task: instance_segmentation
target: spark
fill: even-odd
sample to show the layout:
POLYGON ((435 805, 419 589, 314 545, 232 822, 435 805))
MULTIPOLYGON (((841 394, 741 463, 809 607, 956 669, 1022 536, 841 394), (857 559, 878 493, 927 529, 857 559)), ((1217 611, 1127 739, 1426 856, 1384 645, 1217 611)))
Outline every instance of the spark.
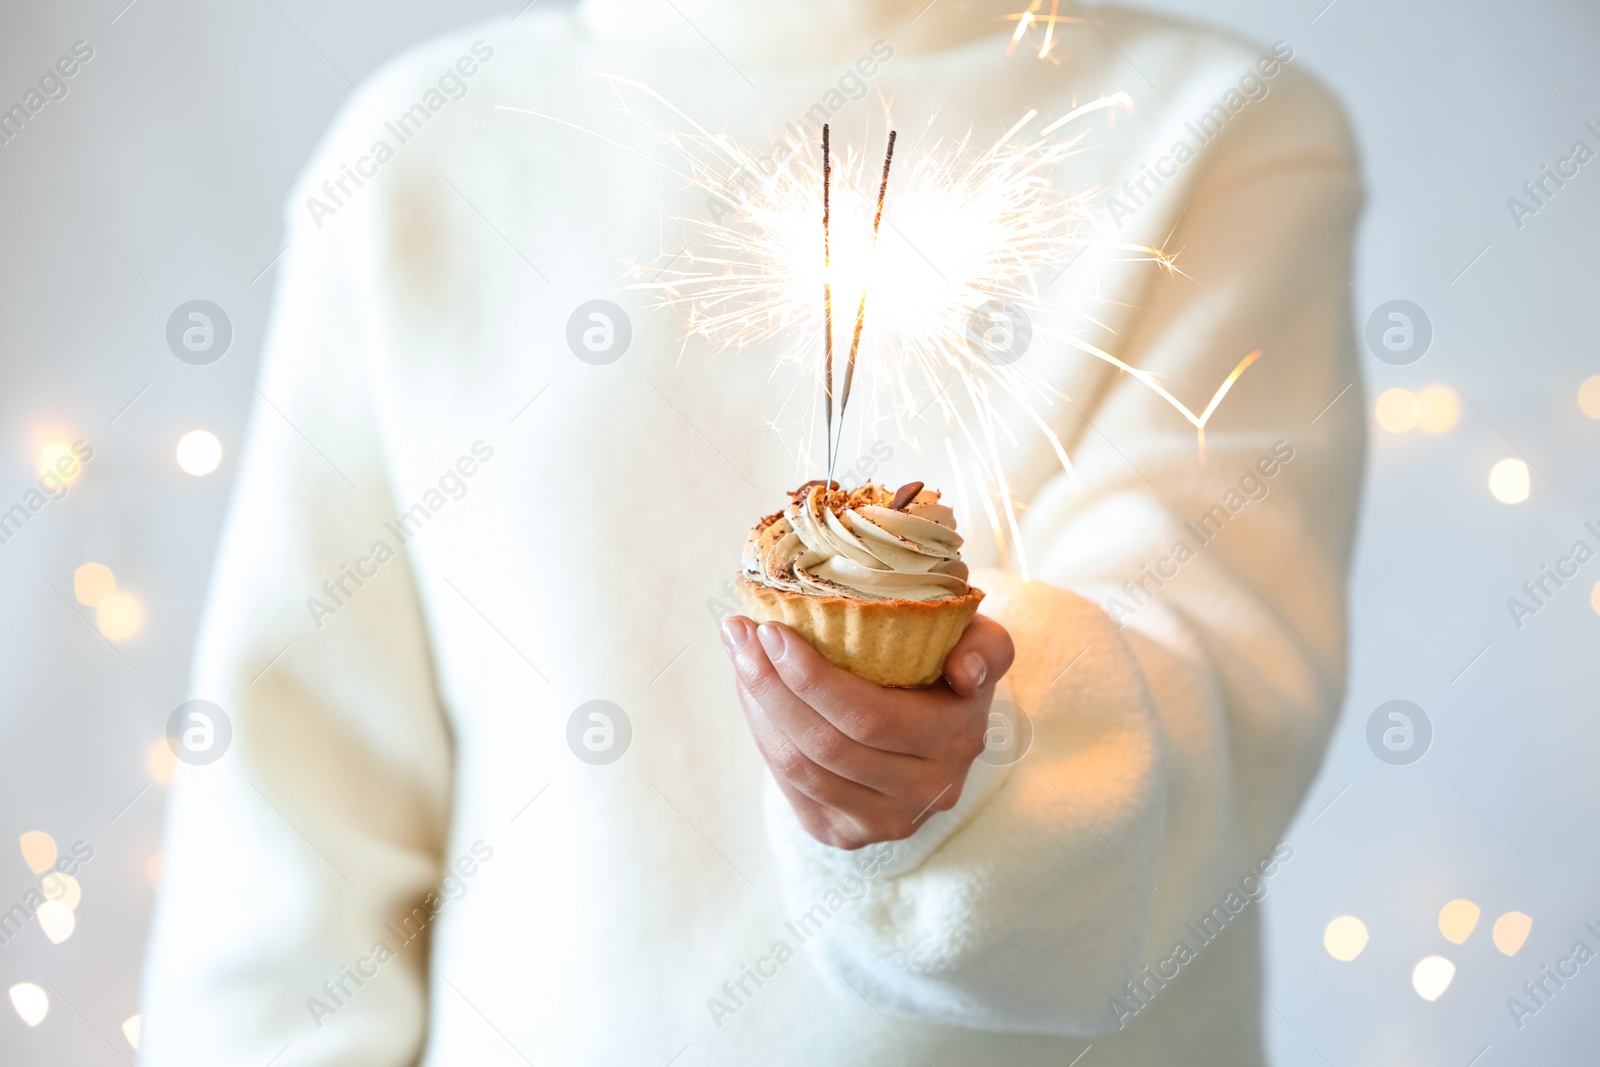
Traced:
MULTIPOLYGON (((1089 116, 1133 108, 1130 95, 1120 92, 1070 109, 1034 131, 1040 112, 1030 109, 993 143, 936 137, 930 128, 911 150, 895 154, 894 185, 883 205, 877 160, 834 137, 825 156, 814 143, 792 136, 756 153, 726 134, 711 132, 642 83, 608 75, 624 109, 671 151, 667 162, 601 134, 592 134, 666 170, 711 195, 713 208, 705 217, 681 220, 694 231, 686 251, 667 264, 638 265, 632 285, 683 313, 687 337, 703 339, 715 352, 760 348, 821 386, 809 396, 832 398, 832 308, 858 308, 848 365, 863 398, 851 406, 863 435, 887 420, 918 454, 926 454, 911 423, 928 413, 948 452, 958 515, 987 517, 1002 562, 1013 558, 1026 576, 1015 489, 1005 475, 1001 455, 1018 441, 1011 421, 1029 424, 1045 438, 1062 469, 1075 480, 1072 463, 1046 411, 1065 398, 1044 375, 1057 376, 1061 349, 1071 349, 1113 365, 1156 393, 1196 428, 1203 458, 1204 428, 1228 391, 1260 353, 1244 357, 1198 415, 1169 392, 1158 374, 1137 368, 1078 336, 1099 324, 1085 300, 1064 304, 1046 297, 1051 282, 1087 250, 1105 263, 1118 253, 1179 274, 1174 255, 1162 249, 1100 238, 1095 212, 1103 191, 1065 188, 1054 180, 1062 162, 1092 146, 1089 116), (1033 349, 1050 349, 1028 361, 988 342, 988 321, 1009 341, 1031 333, 1033 349), (647 123, 631 102, 638 94, 668 111, 668 125, 647 123), (1006 322, 978 317, 999 307, 1006 322)), ((844 423, 830 401, 822 419, 814 399, 804 410, 796 465, 809 476, 818 469, 812 444, 820 428, 831 460, 844 423)), ((581 129, 555 116, 501 106, 581 129)))
POLYGON ((1012 55, 1031 29, 1043 24, 1044 38, 1037 57, 1059 64, 1060 60, 1051 52, 1057 40, 1055 32, 1057 25, 1080 22, 1085 20, 1059 14, 1060 0, 1050 0, 1050 13, 1041 19, 1038 14, 1042 9, 1044 0, 1031 0, 1030 6, 1024 11, 1006 15, 1005 20, 1017 22, 1017 27, 1006 47, 1006 55, 1012 55))

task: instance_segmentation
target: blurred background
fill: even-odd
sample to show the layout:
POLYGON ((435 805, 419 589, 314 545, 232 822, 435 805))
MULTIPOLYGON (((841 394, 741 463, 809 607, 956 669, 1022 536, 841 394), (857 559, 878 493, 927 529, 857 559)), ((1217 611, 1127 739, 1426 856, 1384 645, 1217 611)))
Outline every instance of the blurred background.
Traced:
MULTIPOLYGON (((1346 103, 1362 146, 1369 194, 1354 285, 1373 437, 1354 577, 1349 700, 1324 769, 1286 838, 1295 850, 1267 896, 1267 1033, 1275 1064, 1385 1066, 1600 1063, 1600 961, 1532 1000, 1523 989, 1583 942, 1600 952, 1600 774, 1600 563, 1570 557, 1576 541, 1600 550, 1600 374, 1593 240, 1600 234, 1600 163, 1573 157, 1576 141, 1600 151, 1600 7, 1577 0, 1411 0, 1162 0, 1144 6, 1226 26, 1266 43, 1280 39, 1346 103)), ((89 0, 69 5, 7 5, 0 15, 0 109, 12 106, 65 56, 74 72, 19 135, 0 131, 0 535, 0 989, 0 1060, 9 1065, 107 1064, 135 1059, 142 950, 159 871, 169 715, 185 698, 192 639, 236 460, 284 234, 281 208, 292 180, 351 88, 408 45, 473 20, 503 26, 527 12, 523 0, 303 1, 89 0), (169 318, 201 299, 216 331, 186 363, 168 342, 169 318), (68 488, 33 510, 27 492, 57 463, 68 488), (6 908, 43 899, 31 921, 7 923, 6 908)))

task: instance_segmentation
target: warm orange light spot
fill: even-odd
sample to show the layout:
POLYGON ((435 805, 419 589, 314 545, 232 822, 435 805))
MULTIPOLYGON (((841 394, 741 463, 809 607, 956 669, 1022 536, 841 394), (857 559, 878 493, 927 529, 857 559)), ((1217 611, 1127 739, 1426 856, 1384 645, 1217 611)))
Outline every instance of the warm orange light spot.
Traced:
POLYGON ((1532 920, 1530 916, 1519 912, 1508 912, 1496 920, 1492 933, 1494 944, 1504 955, 1513 956, 1520 951, 1526 942, 1531 931, 1532 920))
POLYGON ((131 595, 124 592, 115 592, 96 609, 97 624, 102 634, 114 641, 126 640, 136 635, 142 627, 144 619, 143 605, 131 595))
POLYGON ((74 573, 74 591, 76 599, 85 606, 96 607, 108 600, 115 591, 116 581, 113 572, 105 565, 95 562, 90 562, 78 567, 74 573))
POLYGON ((57 846, 54 840, 49 834, 39 831, 30 831, 21 835, 20 840, 21 851, 25 862, 31 871, 36 874, 42 874, 54 864, 58 853, 57 846))
POLYGON ((175 778, 177 761, 171 746, 166 740, 162 739, 152 744, 147 751, 147 766, 153 779, 162 784, 170 784, 175 778))
POLYGON ((69 485, 75 482, 81 473, 82 465, 70 443, 59 440, 50 440, 41 446, 36 456, 35 469, 41 479, 49 477, 69 485))
POLYGON ((1333 958, 1342 962, 1352 961, 1360 955, 1369 941, 1369 933, 1364 923, 1356 917, 1346 915, 1333 919, 1325 928, 1323 940, 1325 948, 1333 958))
POLYGON ((79 883, 73 876, 57 871, 50 871, 41 878, 41 891, 48 901, 62 903, 70 909, 75 910, 81 901, 82 892, 79 883))
POLYGON ((1471 934, 1477 925, 1481 912, 1479 907, 1473 902, 1463 899, 1456 899, 1449 902, 1441 909, 1438 920, 1438 924, 1441 934, 1448 940, 1455 944, 1462 944, 1471 934))
POLYGON ((1394 433, 1403 433, 1413 428, 1421 416, 1421 406, 1417 397, 1408 390, 1399 387, 1385 391, 1378 399, 1375 408, 1375 416, 1381 428, 1394 433))
POLYGON ((1578 393, 1578 400, 1579 406, 1583 413, 1592 419, 1600 419, 1600 375, 1595 375, 1585 380, 1580 386, 1578 393))
POLYGON ((1419 406, 1419 427, 1426 432, 1436 434, 1443 433, 1455 426, 1459 419, 1460 407, 1457 395, 1450 387, 1442 385, 1428 385, 1416 393, 1419 406))

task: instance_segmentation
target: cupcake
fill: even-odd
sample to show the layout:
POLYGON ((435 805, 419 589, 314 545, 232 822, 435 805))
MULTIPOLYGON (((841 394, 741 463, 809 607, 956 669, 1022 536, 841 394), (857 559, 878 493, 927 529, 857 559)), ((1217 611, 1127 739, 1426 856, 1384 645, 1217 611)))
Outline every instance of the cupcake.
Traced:
POLYGON ((772 621, 788 624, 831 662, 881 686, 912 687, 930 685, 941 676, 944 660, 972 619, 984 594, 970 585, 952 510, 940 503, 940 494, 914 481, 893 492, 871 482, 848 492, 816 479, 791 492, 788 508, 762 518, 748 536, 736 587, 748 615, 758 623, 772 621))

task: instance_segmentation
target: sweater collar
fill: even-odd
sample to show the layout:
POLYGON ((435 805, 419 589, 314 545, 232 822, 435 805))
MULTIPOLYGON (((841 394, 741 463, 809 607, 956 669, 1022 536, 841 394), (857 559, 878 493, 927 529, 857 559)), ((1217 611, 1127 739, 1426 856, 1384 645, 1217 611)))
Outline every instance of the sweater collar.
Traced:
POLYGON ((849 61, 881 40, 898 52, 915 53, 939 50, 1014 28, 1017 22, 1005 16, 1028 8, 1027 0, 861 0, 615 0, 582 0, 581 15, 599 36, 674 49, 687 45, 701 49, 711 46, 738 70, 746 63, 810 65, 849 61))

